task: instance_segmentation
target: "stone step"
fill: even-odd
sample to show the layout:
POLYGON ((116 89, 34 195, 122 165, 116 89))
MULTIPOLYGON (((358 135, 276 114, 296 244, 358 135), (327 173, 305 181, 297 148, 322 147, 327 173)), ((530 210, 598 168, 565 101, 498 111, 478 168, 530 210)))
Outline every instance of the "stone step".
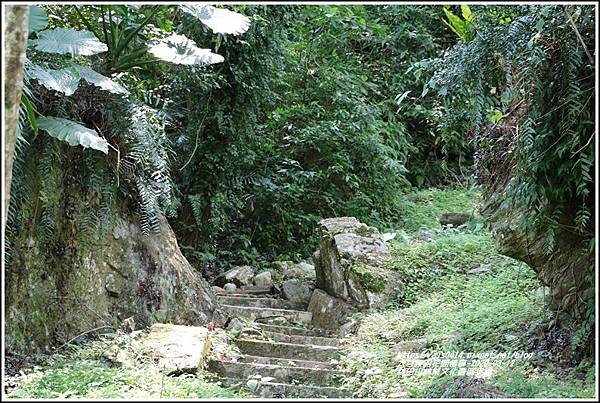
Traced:
POLYGON ((266 287, 244 286, 231 291, 224 291, 226 290, 216 292, 217 295, 223 295, 228 296, 237 294, 248 295, 256 295, 271 294, 273 289, 266 287))
POLYGON ((272 295, 267 293, 267 294, 248 293, 236 292, 217 292, 216 295, 218 298, 229 297, 251 298, 276 298, 272 295))
POLYGON ((260 384, 258 389, 255 393, 258 397, 267 398, 280 396, 288 398, 352 398, 351 394, 349 391, 336 387, 315 386, 307 385, 295 385, 283 383, 266 382, 260 384))
POLYGON ((247 354, 260 356, 284 358, 315 361, 323 361, 327 362, 339 355, 339 351, 338 347, 299 344, 275 342, 261 340, 247 339, 237 339, 235 342, 243 354, 247 354))
POLYGON ((284 317, 287 321, 297 323, 310 323, 312 319, 312 313, 305 311, 269 308, 251 307, 244 307, 229 305, 223 305, 223 307, 232 314, 252 319, 253 320, 271 317, 284 317))
POLYGON ((252 296, 219 296, 219 300, 221 304, 234 306, 257 307, 267 308, 286 309, 306 311, 307 305, 286 300, 273 298, 268 298, 252 296))
MULTIPOLYGON (((256 391, 251 392, 254 396, 264 398, 350 398, 351 394, 347 391, 343 389, 335 387, 329 387, 302 385, 295 385, 282 383, 268 382, 261 382, 256 391)), ((240 388, 249 391, 245 380, 224 378, 222 383, 234 388, 240 388)))
POLYGON ((327 362, 318 361, 302 360, 289 359, 283 358, 270 357, 247 355, 242 356, 244 357, 240 357, 238 362, 251 363, 274 365, 293 367, 313 368, 318 369, 333 369, 333 365, 327 362))
POLYGON ((308 336, 325 337, 331 337, 331 333, 323 329, 313 328, 309 328, 290 326, 282 326, 278 325, 257 323, 257 324, 263 331, 274 332, 290 335, 308 336))
POLYGON ((303 367, 284 366, 268 364, 233 362, 209 361, 209 370, 223 377, 229 378, 246 380, 253 376, 257 375, 275 378, 272 382, 287 383, 300 383, 304 385, 325 386, 335 386, 335 383, 339 381, 342 375, 342 372, 326 369, 303 367))
POLYGON ((263 334, 273 341, 286 343, 301 344, 309 345, 332 346, 338 346, 339 342, 337 338, 326 337, 308 336, 294 335, 290 335, 274 332, 264 331, 263 334))

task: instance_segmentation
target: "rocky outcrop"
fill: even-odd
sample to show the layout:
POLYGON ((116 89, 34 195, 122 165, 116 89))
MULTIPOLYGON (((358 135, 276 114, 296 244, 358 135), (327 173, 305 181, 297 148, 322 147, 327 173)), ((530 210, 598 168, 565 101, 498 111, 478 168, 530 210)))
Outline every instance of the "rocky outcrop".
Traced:
POLYGON ((526 212, 523 206, 518 204, 510 204, 497 198, 490 198, 486 204, 482 206, 481 211, 488 222, 496 245, 500 253, 525 262, 535 270, 543 284, 550 287, 551 295, 549 299, 551 308, 560 310, 579 320, 586 314, 582 296, 590 284, 586 278, 592 271, 594 259, 588 248, 588 240, 565 229, 559 229, 555 237, 554 252, 549 255, 545 252, 546 246, 546 240, 545 233, 527 232, 519 223, 526 212))
POLYGON ((41 258, 44 245, 33 238, 22 239, 17 256, 12 262, 6 273, 6 351, 20 351, 43 350, 86 331, 102 326, 118 327, 121 322, 132 317, 138 328, 159 322, 193 325, 202 325, 210 321, 221 322, 225 319, 215 303, 212 289, 180 252, 174 233, 164 217, 160 219, 160 232, 144 235, 135 219, 122 214, 114 214, 110 231, 97 232, 94 236, 81 234, 64 242, 69 246, 61 259, 49 262, 41 258))
POLYGON ((381 262, 389 258, 390 254, 388 247, 377 229, 361 223, 354 217, 340 217, 327 219, 320 221, 320 239, 319 247, 313 257, 315 263, 317 287, 325 291, 332 296, 344 300, 359 309, 383 307, 393 299, 400 283, 399 275, 394 272, 381 268, 381 262))

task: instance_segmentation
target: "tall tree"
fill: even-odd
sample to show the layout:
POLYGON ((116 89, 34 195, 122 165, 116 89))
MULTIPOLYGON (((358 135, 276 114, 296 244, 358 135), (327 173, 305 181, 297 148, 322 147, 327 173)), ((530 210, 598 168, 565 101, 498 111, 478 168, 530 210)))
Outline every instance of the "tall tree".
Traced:
POLYGON ((16 138, 19 108, 23 83, 25 53, 28 33, 28 6, 14 5, 7 5, 4 10, 5 26, 4 36, 5 40, 4 48, 5 54, 5 72, 4 95, 5 117, 4 131, 5 161, 5 185, 3 226, 5 225, 10 197, 10 188, 12 176, 12 167, 16 138))

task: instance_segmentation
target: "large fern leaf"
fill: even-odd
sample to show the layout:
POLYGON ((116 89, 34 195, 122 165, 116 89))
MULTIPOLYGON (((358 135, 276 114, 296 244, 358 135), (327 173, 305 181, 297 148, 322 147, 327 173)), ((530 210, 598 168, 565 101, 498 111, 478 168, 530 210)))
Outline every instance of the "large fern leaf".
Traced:
POLYGON ((48 23, 48 19, 47 14, 44 9, 38 6, 32 5, 29 8, 28 25, 29 23, 29 33, 34 32, 40 31, 46 27, 48 23))
POLYGON ((122 86, 115 82, 109 78, 98 73, 92 69, 84 66, 76 65, 80 72, 83 79, 87 81, 87 82, 111 93, 126 95, 130 93, 122 86))
POLYGON ((38 33, 38 39, 30 41, 40 51, 51 53, 66 54, 86 56, 97 54, 107 51, 108 47, 103 43, 91 32, 82 30, 80 31, 63 28, 57 28, 55 29, 42 31, 38 33))
POLYGON ((198 48, 195 42, 182 35, 174 34, 166 38, 155 40, 148 48, 149 52, 159 59, 173 63, 178 64, 192 65, 197 64, 211 64, 223 62, 224 58, 220 55, 213 53, 208 49, 202 49, 198 48))
POLYGON ((58 70, 46 69, 38 65, 32 65, 28 68, 28 72, 32 78, 37 80, 48 89, 57 91, 69 96, 73 94, 77 89, 81 77, 79 71, 75 68, 66 68, 58 70))
POLYGON ((99 136, 95 130, 87 128, 77 123, 67 119, 52 117, 39 117, 37 121, 39 128, 45 131, 52 136, 68 143, 73 146, 80 145, 86 148, 90 148, 101 151, 108 155, 108 145, 107 141, 99 136))
POLYGON ((249 18, 243 15, 223 8, 218 8, 207 5, 185 4, 180 6, 181 10, 193 16, 209 27, 214 32, 228 34, 239 35, 247 31, 250 25, 250 21, 249 18))

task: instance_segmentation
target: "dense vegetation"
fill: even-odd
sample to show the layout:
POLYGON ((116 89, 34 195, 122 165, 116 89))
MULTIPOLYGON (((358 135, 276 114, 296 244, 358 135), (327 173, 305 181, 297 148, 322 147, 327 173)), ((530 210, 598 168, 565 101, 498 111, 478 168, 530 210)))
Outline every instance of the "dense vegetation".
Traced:
MULTIPOLYGON (((356 334, 346 338, 341 347, 348 353, 339 364, 349 372, 344 381, 358 397, 383 398, 415 397, 420 398, 526 397, 533 398, 564 397, 592 398, 595 386, 593 361, 590 357, 575 364, 559 353, 564 346, 552 340, 562 337, 547 331, 547 324, 554 314, 543 304, 547 292, 527 265, 498 254, 487 231, 477 217, 471 221, 466 231, 440 228, 436 212, 456 208, 465 211, 475 208, 478 194, 457 189, 428 189, 407 193, 405 202, 410 205, 412 221, 393 242, 393 259, 387 263, 389 268, 403 273, 406 283, 395 305, 381 311, 354 315, 361 324, 356 334), (400 351, 420 351, 421 347, 430 354, 458 351, 481 353, 530 354, 481 378, 475 379, 456 377, 452 374, 403 376, 399 372, 401 361, 396 358, 400 351)), ((244 396, 202 377, 161 375, 155 364, 144 355, 140 365, 110 366, 106 353, 123 349, 140 353, 139 338, 142 331, 132 334, 104 335, 98 340, 80 345, 72 345, 52 356, 40 356, 36 366, 29 368, 12 380, 9 397, 58 398, 80 397, 91 398, 231 398, 244 396)))
MULTIPOLYGON (((323 217, 352 216, 383 231, 395 231, 394 258, 386 267, 401 272, 405 281, 396 306, 364 317, 364 331, 348 342, 363 354, 346 361, 359 396, 387 397, 408 391, 409 396, 450 396, 448 380, 414 379, 399 390, 387 342, 423 338, 441 348, 520 350, 527 336, 537 340, 542 327, 568 333, 570 357, 579 365, 567 381, 560 382, 561 372, 552 370, 532 383, 515 381, 543 366, 512 369, 485 384, 502 396, 589 396, 595 320, 594 230, 595 58, 594 7, 585 5, 468 6, 384 5, 237 5, 226 8, 240 14, 223 14, 238 27, 229 31, 206 16, 213 12, 200 6, 31 5, 24 81, 4 243, 7 276, 19 283, 34 240, 45 247, 37 249, 35 260, 56 273, 67 273, 81 244, 91 249, 102 234, 110 233, 115 216, 133 216, 146 235, 159 231, 161 216, 167 216, 183 254, 202 276, 210 278, 233 265, 267 266, 271 261, 307 258, 316 248, 315 226, 323 217), (590 257, 582 269, 584 281, 569 291, 555 312, 545 309, 539 270, 499 254, 484 218, 476 214, 477 202, 524 206, 515 224, 533 238, 543 237, 545 257, 570 251, 558 242, 567 232, 590 257), (440 227, 436 215, 449 211, 476 213, 463 232, 440 227), (557 324, 558 311, 573 314, 568 325, 557 324), (467 272, 482 265, 492 268, 481 277, 467 272), (374 355, 380 358, 375 370, 368 364, 374 355), (391 339, 374 341, 385 329, 391 339)), ((198 397, 193 390, 204 389, 207 396, 234 396, 230 392, 195 378, 195 385, 170 378, 164 386, 140 385, 142 379, 155 376, 151 367, 133 373, 103 366, 97 346, 50 359, 48 373, 32 375, 13 397, 112 397, 131 387, 137 396, 198 397)))
MULTIPOLYGON (((592 398, 595 386, 595 368, 591 357, 578 362, 564 354, 565 345, 555 341, 564 338, 564 329, 548 332, 547 325, 554 315, 543 302, 549 291, 536 278, 535 273, 525 264, 498 254, 488 232, 477 218, 471 221, 466 231, 440 228, 436 220, 436 211, 457 207, 467 211, 475 206, 477 195, 453 190, 442 191, 429 189, 408 194, 412 215, 411 227, 393 242, 394 259, 388 262, 389 267, 402 272, 407 280, 405 291, 399 298, 397 306, 389 309, 357 316, 361 323, 359 330, 345 341, 344 347, 348 353, 341 365, 352 374, 346 380, 358 397, 397 398, 405 397, 434 398, 571 397, 592 398), (451 352, 496 353, 510 355, 530 354, 529 358, 518 358, 512 365, 507 358, 492 373, 461 377, 451 371, 437 375, 418 373, 408 376, 401 374, 398 369, 407 364, 397 355, 422 352, 433 355, 451 352), (423 238, 423 229, 427 230, 428 238, 423 238)), ((466 366, 476 365, 477 359, 471 359, 466 366)))

